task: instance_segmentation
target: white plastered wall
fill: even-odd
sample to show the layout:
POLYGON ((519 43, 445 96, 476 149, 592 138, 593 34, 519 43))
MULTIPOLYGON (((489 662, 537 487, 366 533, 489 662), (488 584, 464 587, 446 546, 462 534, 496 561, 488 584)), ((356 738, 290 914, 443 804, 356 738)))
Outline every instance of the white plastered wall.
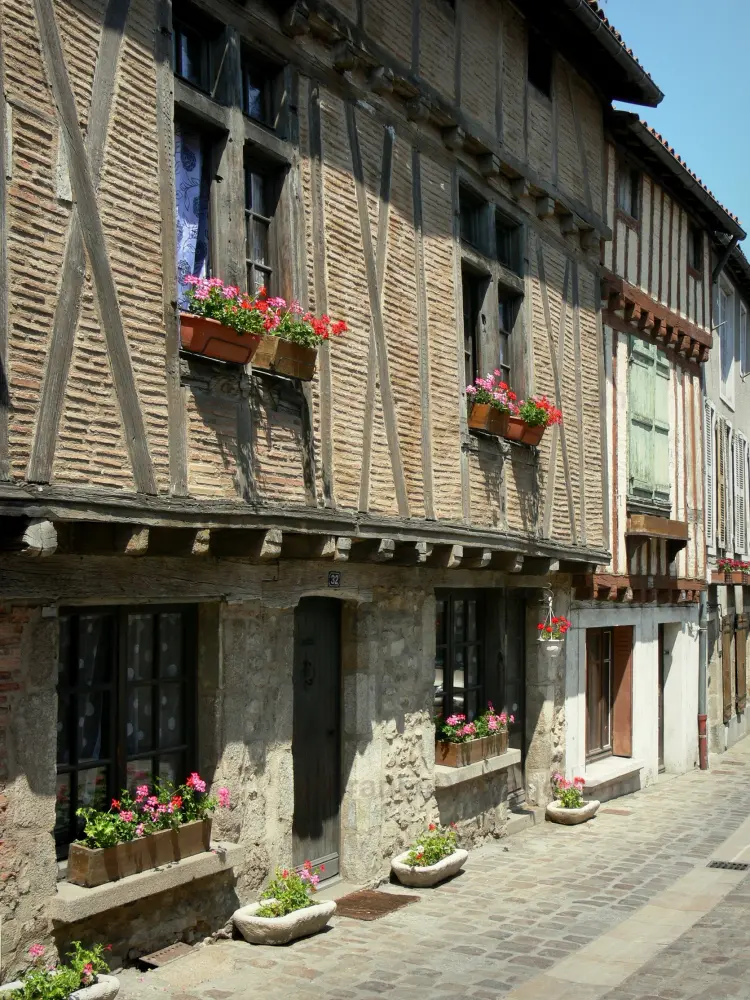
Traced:
POLYGON ((565 770, 568 777, 585 773, 586 715, 585 692, 586 670, 586 629, 627 625, 634 625, 633 676, 633 758, 642 763, 641 782, 645 786, 656 779, 659 765, 658 728, 658 625, 665 623, 665 649, 668 654, 665 666, 664 716, 665 735, 664 742, 665 770, 670 773, 684 773, 698 764, 697 720, 698 708, 698 607, 589 607, 571 609, 572 628, 568 635, 565 651, 565 770))

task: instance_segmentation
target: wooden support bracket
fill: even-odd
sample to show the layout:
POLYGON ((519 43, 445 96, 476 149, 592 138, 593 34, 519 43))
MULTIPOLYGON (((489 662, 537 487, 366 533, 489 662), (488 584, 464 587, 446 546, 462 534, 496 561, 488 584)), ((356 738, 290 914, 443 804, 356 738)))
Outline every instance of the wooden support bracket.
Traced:
POLYGON ((536 199, 536 214, 541 219, 549 218, 555 215, 555 202, 553 198, 549 196, 543 196, 536 199))
POLYGON ((54 554, 58 545, 57 532, 53 522, 43 519, 31 519, 28 524, 22 536, 22 549, 24 554, 44 557, 54 554))
POLYGON ((143 556, 147 554, 149 542, 149 530, 147 526, 122 524, 116 526, 115 537, 115 550, 129 556, 143 556))
POLYGON ((453 126, 442 129, 441 134, 443 144, 449 149, 453 151, 459 151, 463 148, 466 137, 464 129, 459 126, 453 126))

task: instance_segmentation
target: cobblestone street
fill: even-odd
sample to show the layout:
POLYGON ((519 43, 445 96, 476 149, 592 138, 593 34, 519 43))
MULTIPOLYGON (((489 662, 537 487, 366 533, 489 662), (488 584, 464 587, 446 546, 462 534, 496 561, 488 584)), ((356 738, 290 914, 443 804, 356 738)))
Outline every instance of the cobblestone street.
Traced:
POLYGON ((711 758, 711 771, 664 779, 642 792, 604 804, 596 819, 581 827, 565 827, 547 823, 471 853, 463 875, 435 890, 418 890, 422 900, 371 923, 336 917, 327 932, 285 948, 255 947, 237 940, 218 943, 146 975, 130 969, 122 975, 122 994, 128 1000, 204 1000, 261 995, 266 998, 317 997, 345 1000, 383 995, 392 1000, 508 996, 513 1000, 602 999, 627 1000, 750 997, 750 919, 750 880, 745 872, 706 868, 709 859, 736 860, 750 839, 750 741, 746 740, 721 758, 711 758))

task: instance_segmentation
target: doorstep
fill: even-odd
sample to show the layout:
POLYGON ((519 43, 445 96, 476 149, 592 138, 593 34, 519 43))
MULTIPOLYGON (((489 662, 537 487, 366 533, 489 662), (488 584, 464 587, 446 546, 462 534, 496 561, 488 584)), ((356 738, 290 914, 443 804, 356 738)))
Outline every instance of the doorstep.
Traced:
POLYGON ((56 894, 48 901, 48 916, 57 923, 73 923, 119 907, 143 898, 174 889, 192 881, 230 870, 240 864, 244 856, 244 848, 238 844, 224 843, 213 843, 210 851, 201 853, 182 860, 91 888, 86 888, 67 882, 58 882, 56 894))
POLYGON ((435 789, 439 789, 453 787, 478 778, 504 770, 520 763, 521 759, 521 750, 511 748, 502 754, 484 759, 461 767, 449 767, 442 765, 435 765, 434 772, 435 789))
POLYGON ((611 756, 585 766, 585 776, 584 799, 588 801, 596 799, 602 802, 639 790, 641 786, 640 773, 644 765, 642 761, 627 757, 611 756))

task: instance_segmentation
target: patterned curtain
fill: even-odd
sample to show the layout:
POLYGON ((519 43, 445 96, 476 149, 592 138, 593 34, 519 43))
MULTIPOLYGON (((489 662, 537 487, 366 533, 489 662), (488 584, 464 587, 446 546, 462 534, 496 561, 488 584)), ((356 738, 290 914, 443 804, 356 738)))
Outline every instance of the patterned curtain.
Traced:
POLYGON ((208 178, 204 166, 204 158, 201 138, 198 133, 189 131, 178 125, 175 132, 175 179, 177 218, 177 268, 179 287, 179 300, 181 307, 187 304, 186 289, 182 282, 187 275, 206 276, 208 257, 208 178))

